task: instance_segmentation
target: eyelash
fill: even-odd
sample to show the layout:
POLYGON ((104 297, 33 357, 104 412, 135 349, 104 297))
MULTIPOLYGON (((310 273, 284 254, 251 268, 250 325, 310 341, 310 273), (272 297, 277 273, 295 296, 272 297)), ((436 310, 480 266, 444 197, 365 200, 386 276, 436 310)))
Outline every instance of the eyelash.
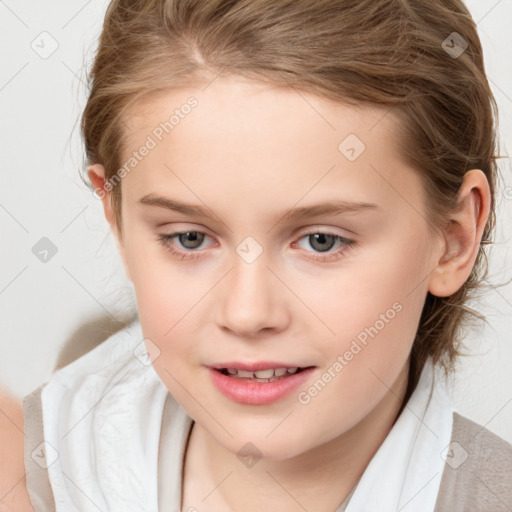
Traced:
MULTIPOLYGON (((334 233, 321 231, 313 231, 301 235, 301 236, 296 243, 304 238, 314 234, 321 234, 333 236, 337 241, 341 241, 344 245, 336 252, 332 253, 328 253, 328 256, 307 256, 311 259, 322 262, 329 262, 337 260, 342 257, 351 249, 356 245, 356 241, 343 237, 334 233)), ((189 251, 178 250, 174 248, 174 244, 170 244, 170 241, 177 236, 183 234, 190 232, 194 232, 207 235, 205 233, 198 231, 191 230, 187 231, 176 232, 169 234, 158 234, 157 237, 158 241, 170 252, 172 256, 181 257, 180 259, 194 260, 203 256, 203 254, 196 250, 187 250, 189 251)))

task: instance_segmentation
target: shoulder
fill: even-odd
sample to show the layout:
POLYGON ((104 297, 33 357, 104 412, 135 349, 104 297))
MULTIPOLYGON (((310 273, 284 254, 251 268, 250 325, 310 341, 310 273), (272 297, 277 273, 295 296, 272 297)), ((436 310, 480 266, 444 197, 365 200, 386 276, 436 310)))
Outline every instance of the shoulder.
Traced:
POLYGON ((507 511, 512 510, 512 445, 493 433, 483 426, 459 414, 454 411, 452 435, 450 444, 442 454, 446 462, 442 477, 437 504, 436 511, 478 510, 507 511))
POLYGON ((153 457, 157 454, 158 436, 162 420, 162 410, 168 391, 156 373, 149 359, 140 325, 135 322, 116 333, 90 351, 54 372, 49 380, 24 399, 25 425, 25 456, 27 471, 27 487, 31 497, 43 497, 47 510, 53 510, 52 503, 64 503, 71 499, 67 483, 69 477, 84 494, 100 487, 104 490, 129 497, 137 502, 144 497, 143 489, 145 485, 144 468, 157 467, 153 457), (34 461, 33 454, 42 459, 34 461))
POLYGON ((454 417, 452 440, 456 440, 464 442, 473 452, 473 462, 491 459, 495 460, 497 459, 505 462, 509 471, 512 471, 512 445, 483 426, 455 412, 454 417))

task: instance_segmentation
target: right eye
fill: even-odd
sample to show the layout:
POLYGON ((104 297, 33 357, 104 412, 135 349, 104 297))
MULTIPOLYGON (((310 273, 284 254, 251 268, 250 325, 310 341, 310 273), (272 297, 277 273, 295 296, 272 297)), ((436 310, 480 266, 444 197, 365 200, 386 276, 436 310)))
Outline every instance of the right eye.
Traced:
POLYGON ((169 234, 159 234, 157 237, 158 241, 175 256, 181 257, 181 259, 189 258, 190 259, 194 259, 202 256, 203 254, 195 250, 196 249, 201 246, 202 242, 209 236, 202 232, 196 231, 183 231, 181 232, 176 232, 169 234), (180 248, 176 249, 176 246, 175 237, 178 242, 184 249, 180 248))

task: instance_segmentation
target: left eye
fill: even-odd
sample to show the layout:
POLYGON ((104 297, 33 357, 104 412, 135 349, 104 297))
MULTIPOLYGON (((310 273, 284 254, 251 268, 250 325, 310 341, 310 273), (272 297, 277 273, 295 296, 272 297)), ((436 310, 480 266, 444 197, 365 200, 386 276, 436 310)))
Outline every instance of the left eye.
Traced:
POLYGON ((300 241, 307 240, 310 245, 316 250, 320 252, 324 252, 328 251, 332 249, 338 239, 345 240, 340 236, 328 233, 319 232, 317 233, 307 234, 300 239, 300 241))
POLYGON ((356 243, 356 242, 333 233, 321 232, 313 232, 304 235, 299 240, 298 245, 302 247, 300 243, 303 240, 307 240, 308 244, 316 250, 312 251, 306 251, 310 254, 307 257, 316 261, 325 262, 333 261, 343 257, 356 243), (337 251, 331 251, 337 240, 339 243, 337 251))

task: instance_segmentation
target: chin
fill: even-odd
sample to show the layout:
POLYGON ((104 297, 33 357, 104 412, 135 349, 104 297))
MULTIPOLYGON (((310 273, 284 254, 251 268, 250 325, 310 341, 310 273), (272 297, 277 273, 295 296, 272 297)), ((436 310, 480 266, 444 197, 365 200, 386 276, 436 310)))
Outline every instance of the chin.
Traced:
POLYGON ((241 428, 238 430, 234 428, 230 428, 230 432, 233 436, 232 438, 225 435, 221 438, 215 437, 216 441, 223 446, 227 450, 238 456, 242 462, 246 458, 264 459, 278 461, 290 459, 299 455, 312 447, 306 445, 304 441, 304 437, 295 435, 291 437, 289 431, 285 430, 280 433, 273 433, 266 437, 267 429, 260 428, 256 431, 253 429, 241 428))

